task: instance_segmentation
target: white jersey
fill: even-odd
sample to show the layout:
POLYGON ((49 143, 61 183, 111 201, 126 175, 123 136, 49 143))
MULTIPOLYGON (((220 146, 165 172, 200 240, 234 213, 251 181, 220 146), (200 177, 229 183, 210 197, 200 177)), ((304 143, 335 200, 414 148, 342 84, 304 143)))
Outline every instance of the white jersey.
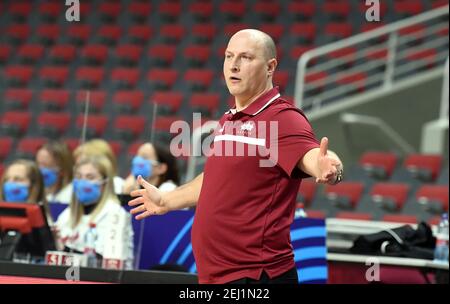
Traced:
POLYGON ((47 194, 46 196, 47 202, 55 203, 70 204, 70 202, 72 197, 73 189, 73 185, 74 184, 70 183, 63 188, 58 192, 55 194, 47 194))
MULTIPOLYGON (((105 244, 107 244, 113 227, 120 231, 121 239, 119 245, 119 254, 118 259, 124 260, 132 262, 134 254, 133 237, 133 231, 130 214, 117 203, 111 200, 106 202, 105 206, 96 217, 94 221, 96 225, 97 235, 97 240, 95 245, 95 249, 97 253, 103 256, 105 251, 105 244), (118 217, 126 219, 122 223, 123 227, 118 227, 114 223, 118 217)), ((70 208, 66 208, 57 219, 56 224, 60 239, 63 245, 76 251, 83 252, 85 248, 85 237, 89 227, 91 215, 83 215, 80 220, 79 224, 73 229, 70 224, 70 208)))

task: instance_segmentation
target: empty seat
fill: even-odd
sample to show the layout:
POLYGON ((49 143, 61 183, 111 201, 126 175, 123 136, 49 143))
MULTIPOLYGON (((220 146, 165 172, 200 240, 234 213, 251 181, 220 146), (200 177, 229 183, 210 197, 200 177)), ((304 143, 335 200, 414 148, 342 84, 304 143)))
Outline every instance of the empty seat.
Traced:
POLYGON ((157 44, 150 47, 148 52, 148 56, 149 56, 152 63, 159 66, 170 66, 173 61, 175 57, 176 51, 176 46, 164 44, 157 44))
POLYGON ((127 44, 126 44, 118 46, 115 50, 115 55, 119 63, 127 65, 136 65, 139 61, 141 57, 142 53, 142 47, 138 46, 139 45, 127 44))
POLYGON ((325 25, 324 33, 328 36, 337 39, 341 39, 346 38, 352 35, 353 30, 351 24, 343 22, 332 22, 325 25))
POLYGON ((287 8, 287 12, 293 15, 296 20, 303 19, 301 20, 310 19, 315 15, 316 11, 316 4, 312 1, 303 1, 299 2, 295 1, 296 2, 291 2, 289 3, 287 8))
POLYGON ((153 68, 148 72, 147 76, 147 80, 151 83, 152 83, 154 88, 157 90, 167 90, 171 88, 172 88, 178 77, 179 73, 176 69, 153 68))
POLYGON ((294 61, 292 62, 297 62, 298 60, 303 54, 304 53, 314 48, 314 46, 312 45, 298 45, 291 48, 290 53, 290 59, 294 61))
POLYGON ((370 194, 374 203, 378 205, 380 208, 385 210, 389 212, 396 212, 401 211, 405 203, 408 196, 409 188, 408 184, 400 183, 376 183, 372 188, 370 194))
POLYGON ((346 67, 352 65, 355 61, 357 50, 356 48, 352 47, 344 47, 346 48, 341 48, 331 52, 328 55, 329 58, 333 60, 339 61, 340 64, 337 66, 346 67))
POLYGON ((71 118, 69 113, 63 113, 43 112, 38 116, 37 121, 39 130, 41 135, 46 137, 53 138, 57 138, 65 133, 70 125, 70 120, 71 118))
POLYGON ((162 26, 161 26, 159 31, 160 35, 164 41, 164 42, 169 43, 179 43, 185 33, 185 27, 179 24, 166 24, 162 26))
POLYGON ((89 38, 91 36, 92 30, 91 26, 88 24, 71 24, 67 26, 66 35, 70 42, 75 44, 80 45, 84 44, 89 38))
POLYGON ((61 2, 44 2, 39 5, 38 10, 40 14, 44 19, 45 20, 52 22, 56 21, 56 19, 60 16, 65 16, 65 12, 66 8, 65 6, 64 8, 61 2))
POLYGON ((169 145, 171 139, 177 134, 170 133, 170 128, 172 124, 176 121, 183 121, 185 120, 181 117, 177 116, 161 116, 156 118, 154 123, 154 127, 155 141, 159 141, 163 143, 164 144, 169 145))
POLYGON ((14 136, 19 136, 23 134, 27 131, 29 124, 30 124, 31 116, 29 112, 9 111, 8 112, 4 112, 2 116, 0 116, 0 125, 2 132, 7 135, 14 136))
POLYGON ((36 32, 36 37, 38 41, 46 45, 49 45, 54 43, 61 36, 60 29, 59 25, 55 24, 44 24, 37 27, 36 32))
POLYGON ((284 27, 282 24, 274 23, 265 23, 260 25, 259 29, 264 32, 271 36, 274 41, 277 42, 280 40, 284 33, 284 27))
POLYGON ((27 109, 29 105, 33 95, 33 91, 29 89, 15 88, 10 88, 12 89, 7 89, 4 94, 3 98, 5 109, 12 110, 20 110, 27 109))
POLYGON ((183 53, 184 56, 190 65, 194 67, 199 67, 204 66, 207 62, 210 56, 211 51, 209 46, 199 45, 188 45, 188 46, 184 48, 183 53))
POLYGON ((185 72, 184 79, 188 84, 189 84, 192 89, 196 91, 199 90, 207 90, 209 87, 213 79, 214 74, 212 70, 204 69, 189 69, 185 72))
POLYGON ((103 64, 106 60, 108 56, 108 47, 104 45, 100 44, 94 44, 90 45, 87 45, 83 48, 81 49, 80 53, 81 57, 85 60, 85 63, 92 65, 98 65, 103 64))
POLYGON ((34 63, 42 58, 44 54, 44 47, 40 45, 36 44, 25 44, 20 47, 17 52, 17 55, 23 63, 34 63))
POLYGON ((11 47, 8 45, 0 45, 0 64, 2 64, 8 61, 12 52, 11 47))
POLYGON ((420 63, 420 66, 416 67, 419 69, 426 69, 433 68, 438 62, 438 55, 436 49, 432 49, 430 48, 428 49, 424 49, 408 51, 406 54, 405 58, 408 60, 412 62, 420 63))
MULTIPOLYGON (((97 137, 101 137, 104 133, 108 124, 108 118, 106 115, 96 114, 92 114, 94 115, 89 115, 87 116, 86 127, 86 133, 88 138, 97 137)), ((76 126, 81 129, 85 123, 85 119, 84 115, 81 114, 77 116, 76 121, 76 126)))
POLYGON ((98 29, 96 37, 98 38, 100 42, 108 45, 111 46, 116 44, 120 38, 122 33, 122 27, 117 25, 103 25, 98 29))
POLYGON ((401 223, 408 224, 417 224, 417 218, 415 215, 395 214, 387 214, 382 217, 382 221, 389 222, 401 223))
POLYGON ((28 39, 31 31, 29 26, 26 24, 12 24, 3 31, 2 35, 6 35, 5 36, 9 42, 15 45, 21 44, 22 43, 28 39))
POLYGON ((136 155, 139 148, 144 142, 141 140, 137 140, 128 146, 127 152, 127 156, 130 158, 134 157, 136 155))
POLYGON ((172 115, 176 113, 180 107, 183 100, 183 96, 181 93, 170 91, 172 92, 154 92, 150 98, 149 102, 157 105, 157 113, 161 115, 172 115))
POLYGON ((347 1, 341 1, 325 1, 322 6, 321 10, 325 15, 330 16, 334 18, 345 19, 347 19, 350 14, 351 10, 351 3, 347 1))
POLYGON ((223 1, 225 2, 221 2, 219 6, 219 10, 220 14, 225 16, 230 20, 238 20, 242 18, 246 11, 245 2, 223 1))
POLYGON ((423 4, 421 0, 410 0, 406 1, 395 1, 394 4, 394 9, 397 14, 405 15, 407 16, 411 16, 419 14, 424 10, 423 4))
POLYGON ((103 68, 93 67, 80 67, 76 70, 75 75, 75 79, 80 83, 81 87, 86 88, 94 88, 98 87, 103 80, 104 76, 104 70, 103 68))
POLYGON ((336 185, 326 185, 325 189, 325 193, 327 197, 335 207, 342 209, 354 209, 357 205, 360 199, 364 189, 364 184, 357 182, 342 182, 336 185))
POLYGON ((4 69, 4 73, 3 74, 5 78, 9 85, 14 86, 26 86, 30 80, 33 74, 33 67, 29 66, 15 65, 9 65, 4 69))
POLYGON ((40 147, 42 147, 47 141, 47 139, 42 137, 28 137, 20 140, 17 145, 16 152, 16 157, 19 158, 35 159, 35 155, 40 147))
POLYGON ((423 205, 425 210, 431 213, 440 214, 444 212, 448 212, 449 198, 449 190, 448 185, 442 186, 444 185, 422 185, 416 193, 416 198, 419 204, 423 205))
POLYGON ((373 219, 373 215, 369 213, 363 213, 353 212, 341 211, 343 212, 338 212, 335 216, 335 218, 341 219, 345 219, 358 220, 370 221, 373 219))
POLYGON ((129 113, 136 112, 140 109, 143 102, 144 96, 143 91, 124 90, 116 91, 112 97, 113 104, 119 111, 123 111, 129 113))
POLYGON ((130 3, 127 9, 129 13, 133 20, 139 22, 143 23, 149 16, 151 12, 151 3, 139 2, 130 2, 130 3))
POLYGON ((118 67, 120 68, 116 68, 111 71, 111 79, 115 84, 117 86, 122 89, 131 89, 135 87, 139 79, 140 75, 139 76, 140 72, 137 68, 132 68, 118 67))
POLYGON ((60 44, 52 47, 49 51, 49 56, 53 61, 55 63, 61 63, 66 64, 74 60, 76 55, 76 49, 73 45, 67 44, 60 44))
POLYGON ((70 95, 69 91, 61 89, 43 89, 38 96, 38 100, 43 104, 45 109, 49 111, 59 111, 67 107, 69 101, 70 95))
POLYGON ((263 20, 268 21, 274 21, 275 18, 279 15, 281 10, 280 3, 275 1, 269 1, 265 2, 263 1, 259 1, 254 4, 252 11, 261 17, 263 20))
POLYGON ((122 140, 129 141, 133 140, 137 138, 144 132, 149 130, 149 128, 146 124, 146 118, 142 116, 132 115, 121 115, 115 118, 113 125, 116 135, 122 140))
POLYGON ((273 83, 275 86, 279 86, 281 92, 285 92, 289 82, 289 71, 285 70, 276 70, 273 76, 273 83))
POLYGON ((388 179, 391 175, 397 163, 397 156, 395 153, 387 152, 366 152, 360 157, 359 163, 369 175, 369 176, 373 177, 377 179, 388 179))
POLYGON ((294 38, 296 42, 309 43, 313 42, 317 34, 317 26, 315 23, 311 22, 297 22, 292 24, 289 30, 289 34, 294 38))
MULTIPOLYGON (((336 82, 340 85, 350 85, 360 92, 365 90, 367 81, 367 74, 363 72, 351 72, 349 73, 345 73, 337 77, 336 82)), ((349 93, 353 92, 350 90, 351 91, 346 91, 349 93)))
POLYGON ((130 40, 131 43, 141 44, 143 45, 147 43, 150 39, 152 36, 153 32, 151 27, 147 25, 133 25, 128 28, 128 32, 127 35, 130 40))
POLYGON ((211 2, 197 1, 189 4, 188 11, 193 15, 196 20, 204 22, 205 21, 210 19, 212 15, 213 11, 213 3, 211 2))
POLYGON ((191 34, 194 38, 196 42, 201 43, 206 43, 206 44, 211 42, 217 33, 217 28, 215 24, 209 23, 204 23, 200 24, 194 24, 191 29, 191 34))
POLYGON ((39 76, 44 83, 45 85, 53 87, 59 87, 63 86, 67 79, 69 74, 69 70, 68 67, 60 66, 43 66, 39 72, 39 76))
POLYGON ((247 23, 232 23, 230 24, 226 24, 223 30, 224 37, 227 39, 228 39, 237 32, 244 29, 251 28, 251 26, 247 23))
MULTIPOLYGON (((103 111, 104 106, 106 98, 106 92, 102 91, 89 91, 89 113, 98 113, 102 111, 103 111)), ((75 98, 75 100, 77 104, 77 108, 84 111, 85 105, 87 101, 88 96, 88 92, 86 91, 77 91, 75 98)))
POLYGON ((311 204, 315 196, 316 191, 317 187, 317 183, 310 178, 306 179, 303 179, 301 183, 297 197, 297 201, 300 202, 304 203, 305 208, 308 208, 311 204))
POLYGON ((17 2, 15 3, 11 3, 7 9, 7 11, 14 21, 20 22, 24 22, 29 16, 30 13, 32 9, 32 4, 34 3, 26 2, 17 2))
POLYGON ((159 14, 165 21, 172 22, 178 19, 180 15, 181 11, 181 3, 179 2, 165 2, 163 1, 159 4, 158 11, 159 14))
POLYGON ((410 154, 412 155, 408 155, 404 162, 403 166, 408 170, 413 177, 419 179, 423 181, 434 181, 440 173, 442 162, 442 156, 440 155, 410 154))
POLYGON ((0 135, 0 148, 1 146, 0 153, 0 162, 2 162, 6 159, 10 152, 13 144, 13 139, 9 137, 1 137, 0 135))
POLYGON ((203 115, 207 117, 212 117, 217 110, 219 105, 220 99, 219 94, 215 93, 193 93, 189 99, 189 103, 193 112, 199 112, 203 115))
POLYGON ((108 22, 112 22, 116 21, 122 10, 121 4, 117 2, 105 2, 99 4, 98 9, 99 14, 103 21, 108 22))

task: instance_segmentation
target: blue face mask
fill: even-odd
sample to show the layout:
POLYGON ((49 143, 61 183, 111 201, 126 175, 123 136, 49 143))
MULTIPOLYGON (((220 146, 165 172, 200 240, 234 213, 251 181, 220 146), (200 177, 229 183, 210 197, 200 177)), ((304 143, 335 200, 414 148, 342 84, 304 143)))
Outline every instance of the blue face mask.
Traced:
POLYGON ((132 161, 132 170, 131 170, 134 177, 136 178, 140 175, 145 179, 149 178, 152 174, 152 170, 153 168, 152 163, 151 161, 140 156, 135 156, 132 161))
POLYGON ((58 179, 58 172, 57 170, 44 167, 40 167, 41 174, 43 175, 43 176, 45 187, 49 187, 54 186, 58 179))
POLYGON ((83 205, 87 206, 97 203, 101 196, 101 184, 97 182, 94 182, 83 179, 74 179, 73 182, 74 192, 78 202, 83 205))
POLYGON ((11 182, 5 182, 3 186, 3 190, 4 198, 6 202, 26 202, 29 196, 29 187, 26 185, 21 183, 11 182))

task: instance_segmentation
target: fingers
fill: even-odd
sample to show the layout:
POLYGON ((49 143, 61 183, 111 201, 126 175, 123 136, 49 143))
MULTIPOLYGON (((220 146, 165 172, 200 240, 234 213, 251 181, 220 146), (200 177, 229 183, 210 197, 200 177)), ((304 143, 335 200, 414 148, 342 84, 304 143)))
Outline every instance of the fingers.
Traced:
POLYGON ((147 193, 146 189, 136 189, 138 190, 133 190, 130 194, 130 196, 134 197, 138 197, 143 196, 147 193))
POLYGON ((152 215, 154 213, 147 211, 144 212, 140 214, 135 217, 136 220, 141 220, 152 215))
POLYGON ((320 145, 320 153, 323 157, 324 156, 327 154, 328 146, 328 139, 327 137, 323 137, 321 140, 320 145))
POLYGON ((143 178, 141 177, 143 176, 139 175, 137 180, 138 182, 142 187, 150 192, 152 189, 153 191, 154 186, 153 186, 149 183, 143 178))
POLYGON ((146 211, 146 209, 144 205, 141 205, 137 207, 130 210, 130 213, 133 214, 140 213, 146 211))
POLYGON ((137 197, 137 198, 130 201, 128 203, 129 206, 135 206, 140 205, 144 203, 144 199, 141 197, 137 197))

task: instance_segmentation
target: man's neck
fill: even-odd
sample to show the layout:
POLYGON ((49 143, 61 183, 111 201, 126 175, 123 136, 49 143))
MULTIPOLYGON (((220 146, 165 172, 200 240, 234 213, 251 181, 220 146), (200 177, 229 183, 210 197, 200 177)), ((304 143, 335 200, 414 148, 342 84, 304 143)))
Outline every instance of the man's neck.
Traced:
POLYGON ((271 83, 270 85, 266 87, 260 92, 249 98, 242 100, 238 97, 235 97, 236 109, 237 111, 241 111, 248 107, 251 104, 261 96, 273 88, 273 86, 271 83))

